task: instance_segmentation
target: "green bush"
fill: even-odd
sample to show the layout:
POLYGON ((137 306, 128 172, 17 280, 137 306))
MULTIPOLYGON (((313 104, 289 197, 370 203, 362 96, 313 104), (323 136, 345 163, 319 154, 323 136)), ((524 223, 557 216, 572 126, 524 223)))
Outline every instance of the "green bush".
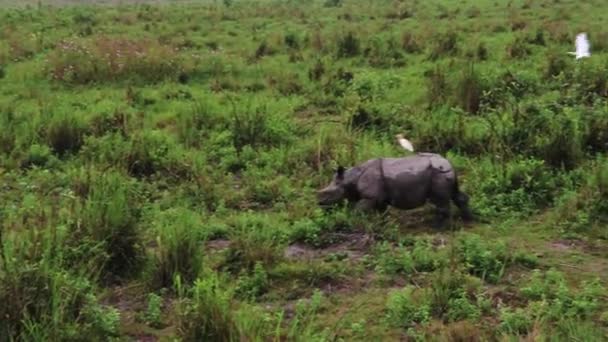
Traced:
POLYGON ((539 308, 536 313, 539 317, 555 321, 562 319, 587 319, 593 316, 600 308, 599 299, 603 292, 604 288, 598 279, 581 282, 579 290, 569 288, 562 273, 554 270, 550 270, 543 274, 538 271, 534 272, 527 286, 521 288, 521 294, 531 301, 528 307, 535 307, 539 308))

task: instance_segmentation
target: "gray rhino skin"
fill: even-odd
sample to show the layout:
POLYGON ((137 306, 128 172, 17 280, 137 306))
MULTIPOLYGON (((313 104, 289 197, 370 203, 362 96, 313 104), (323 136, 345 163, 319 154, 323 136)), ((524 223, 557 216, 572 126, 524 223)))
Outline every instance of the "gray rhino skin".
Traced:
POLYGON ((345 200, 354 205, 357 209, 366 211, 373 210, 384 211, 389 206, 405 210, 416 208, 426 204, 428 200, 436 207, 437 213, 435 227, 443 226, 450 215, 450 204, 451 200, 459 209, 463 220, 468 221, 472 220, 472 214, 468 205, 469 196, 459 190, 457 176, 450 162, 440 155, 432 153, 418 153, 414 155, 400 158, 377 158, 369 160, 357 166, 347 169, 340 166, 335 174, 331 183, 317 193, 319 205, 325 207, 334 205, 345 200))

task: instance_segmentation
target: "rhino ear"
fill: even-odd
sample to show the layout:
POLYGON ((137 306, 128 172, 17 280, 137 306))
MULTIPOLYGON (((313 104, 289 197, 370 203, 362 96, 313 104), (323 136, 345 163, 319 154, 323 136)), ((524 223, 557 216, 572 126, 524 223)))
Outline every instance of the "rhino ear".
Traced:
POLYGON ((344 177, 345 168, 342 166, 338 166, 336 173, 338 178, 341 179, 344 177))

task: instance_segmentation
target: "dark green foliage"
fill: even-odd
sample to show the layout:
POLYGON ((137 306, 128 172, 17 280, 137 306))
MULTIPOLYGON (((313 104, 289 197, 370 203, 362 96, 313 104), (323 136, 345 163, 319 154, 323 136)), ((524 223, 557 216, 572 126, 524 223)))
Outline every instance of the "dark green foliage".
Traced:
POLYGON ((324 2, 324 6, 327 7, 341 7, 343 2, 342 0, 327 0, 324 2))
POLYGON ((419 41, 419 38, 414 34, 411 32, 407 31, 402 34, 401 41, 401 46, 404 51, 408 53, 418 53, 422 51, 422 48, 419 41))
POLYGON ((242 275, 237 282, 236 294, 240 297, 246 299, 254 299, 265 293, 268 289, 269 283, 268 276, 261 263, 256 263, 253 270, 251 275, 242 275))
POLYGON ((337 42, 337 58, 347 58, 354 57, 359 55, 361 49, 360 45, 360 41, 356 34, 352 31, 348 31, 347 33, 340 36, 337 42))
POLYGON ((46 167, 54 160, 52 155, 51 150, 48 146, 44 145, 33 144, 30 147, 21 163, 21 167, 31 167, 35 166, 40 167, 46 167))
POLYGON ((454 56, 458 51, 458 34, 454 31, 449 31, 436 34, 433 40, 434 44, 431 52, 430 57, 433 61, 443 57, 454 56))
POLYGON ((518 35, 507 47, 507 56, 513 59, 521 59, 527 57, 531 52, 524 38, 518 35))

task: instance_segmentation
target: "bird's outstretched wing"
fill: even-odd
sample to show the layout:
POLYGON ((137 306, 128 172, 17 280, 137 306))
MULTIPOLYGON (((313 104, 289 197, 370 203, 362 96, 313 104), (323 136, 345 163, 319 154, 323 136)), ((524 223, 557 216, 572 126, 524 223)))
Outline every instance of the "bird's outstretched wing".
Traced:
POLYGON ((409 140, 405 139, 403 135, 401 134, 397 134, 396 137, 400 145, 405 149, 409 151, 414 152, 414 148, 412 144, 409 140))

